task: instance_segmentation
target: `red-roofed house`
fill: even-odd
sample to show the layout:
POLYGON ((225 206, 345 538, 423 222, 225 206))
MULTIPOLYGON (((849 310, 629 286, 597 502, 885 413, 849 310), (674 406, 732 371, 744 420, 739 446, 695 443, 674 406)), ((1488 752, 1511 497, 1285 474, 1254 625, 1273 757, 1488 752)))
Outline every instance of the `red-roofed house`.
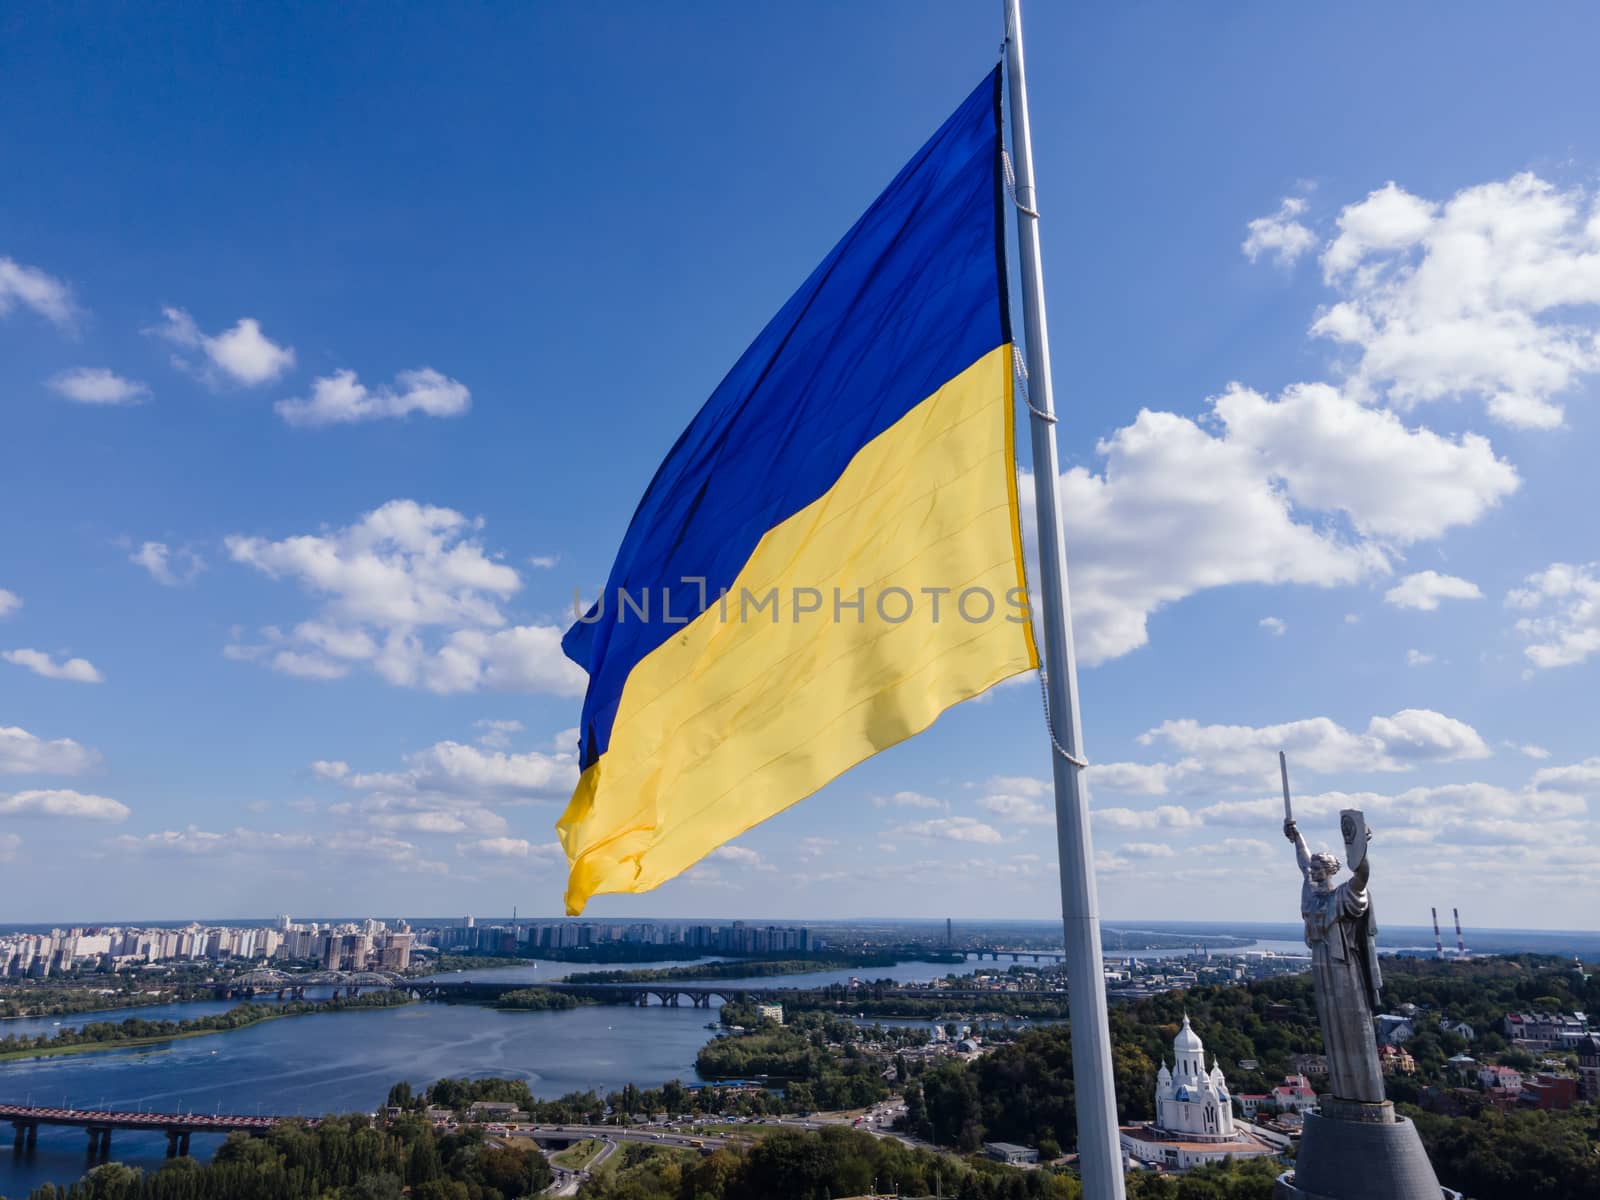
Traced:
POLYGON ((1385 1044, 1379 1047, 1380 1066, 1384 1075, 1391 1075, 1397 1073, 1408 1075, 1416 1073, 1416 1066, 1414 1058, 1408 1051, 1390 1044, 1385 1044))
POLYGON ((1274 1107, 1280 1112, 1302 1112, 1317 1107, 1317 1097, 1304 1074, 1285 1076, 1284 1082, 1272 1090, 1271 1096, 1274 1107))

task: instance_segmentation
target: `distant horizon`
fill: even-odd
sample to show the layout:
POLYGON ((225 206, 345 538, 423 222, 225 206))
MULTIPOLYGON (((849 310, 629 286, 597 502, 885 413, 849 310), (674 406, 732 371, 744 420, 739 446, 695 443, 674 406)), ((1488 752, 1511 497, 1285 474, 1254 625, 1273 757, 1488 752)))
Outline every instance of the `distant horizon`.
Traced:
MULTIPOLYGON (((943 926, 947 919, 959 925, 1060 925, 1059 918, 1017 917, 906 917, 866 915, 847 918, 788 916, 645 916, 635 915, 583 916, 470 913, 475 924, 518 922, 596 924, 718 925, 736 922, 846 928, 861 924, 886 924, 943 926)), ((203 916, 80 918, 0 923, 0 933, 43 928, 99 926, 158 926, 193 923, 204 925, 256 924, 273 922, 280 913, 261 916, 203 916)), ((1199 920, 1149 917, 1101 918, 1102 928, 1122 929, 1137 924, 1158 932, 1173 929, 1218 932, 1261 930, 1299 930, 1299 919, 1277 921, 1199 920)), ((290 915, 295 923, 326 923, 368 920, 403 921, 413 925, 458 922, 470 914, 382 914, 372 911, 330 914, 290 915)), ((1496 926, 1463 923, 1462 933, 1567 935, 1600 938, 1600 930, 1534 926, 1496 926)), ((1432 923, 1385 925, 1379 934, 1380 945, 1386 940, 1384 934, 1418 931, 1432 935, 1432 923)), ((1446 942, 1453 940, 1454 925, 1440 920, 1446 942)))

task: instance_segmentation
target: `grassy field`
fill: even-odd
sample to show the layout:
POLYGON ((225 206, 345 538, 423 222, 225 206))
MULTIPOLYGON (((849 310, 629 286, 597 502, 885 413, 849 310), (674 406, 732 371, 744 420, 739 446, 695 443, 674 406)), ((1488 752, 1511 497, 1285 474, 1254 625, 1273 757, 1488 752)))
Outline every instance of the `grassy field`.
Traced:
MULTIPOLYGON (((158 1036, 108 1041, 86 1041, 57 1046, 52 1045, 4 1052, 0 1052, 0 1061, 116 1050, 116 1051, 166 1045, 177 1040, 206 1036, 212 1036, 231 1031, 218 1029, 190 1031, 158 1036)), ((239 1030, 261 1022, 255 1021, 234 1027, 239 1030)), ((275 1017, 265 1017, 261 1020, 279 1019, 275 1017)))
POLYGON ((584 1170, 602 1148, 603 1143, 598 1139, 585 1139, 567 1148, 552 1155, 550 1160, 553 1165, 572 1171, 584 1170))

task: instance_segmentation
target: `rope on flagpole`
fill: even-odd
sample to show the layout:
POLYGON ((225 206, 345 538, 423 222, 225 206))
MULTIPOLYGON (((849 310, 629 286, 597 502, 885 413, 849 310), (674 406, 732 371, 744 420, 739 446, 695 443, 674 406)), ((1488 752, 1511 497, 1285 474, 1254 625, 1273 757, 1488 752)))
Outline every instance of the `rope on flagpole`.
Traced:
MULTIPOLYGON (((1087 768, 1088 763, 1065 748, 1057 735, 1050 709, 1048 689, 1048 677, 1045 669, 1042 665, 1038 671, 1043 712, 1046 726, 1053 748, 1064 760, 1081 769, 1087 768)), ((1016 382, 1025 405, 1032 415, 1049 424, 1054 424, 1058 421, 1055 415, 1034 406, 1028 392, 1028 375, 1025 360, 1020 348, 1013 343, 1013 363, 1016 382)))
POLYGON ((1014 170, 1009 151, 1002 146, 1002 162, 1007 190, 1014 205, 1021 212, 1034 219, 1040 219, 1040 215, 1035 209, 1023 204, 1018 197, 1014 170))
POLYGON ((1052 413, 1035 407, 1031 400, 1028 387, 1028 375, 1025 360, 1020 347, 1013 343, 1013 352, 1014 376, 1024 404, 1032 415, 1048 424, 1057 424, 1057 417, 1052 413))
POLYGON ((1042 704, 1046 726, 1054 751, 1066 761, 1079 769, 1085 769, 1090 765, 1087 761, 1073 754, 1064 747, 1058 738, 1051 713, 1048 692, 1048 678, 1046 670, 1042 665, 1038 671, 1041 693, 1042 704))

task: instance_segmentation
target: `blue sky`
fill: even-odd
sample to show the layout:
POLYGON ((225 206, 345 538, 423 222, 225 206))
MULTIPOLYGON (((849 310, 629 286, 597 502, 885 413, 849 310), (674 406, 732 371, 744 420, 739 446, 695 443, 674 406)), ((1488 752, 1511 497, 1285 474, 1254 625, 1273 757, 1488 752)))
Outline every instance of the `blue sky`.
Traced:
MULTIPOLYGON (((156 13, 86 7, 0 16, 0 410, 5 421, 0 574, 0 919, 557 910, 565 872, 550 846, 567 790, 581 682, 554 649, 578 586, 593 594, 652 469, 734 358, 878 190, 995 61, 999 4, 682 8, 642 5, 156 13)), ((1293 919, 1296 880, 1276 823, 1275 750, 1287 747, 1311 840, 1334 840, 1338 808, 1361 805, 1377 830, 1375 881, 1390 923, 1424 923, 1429 905, 1460 905, 1468 924, 1574 928, 1600 921, 1600 749, 1594 737, 1600 642, 1595 405, 1600 364, 1600 99, 1588 81, 1597 17, 1577 4, 1530 22, 1503 8, 1364 5, 1272 11, 1032 5, 1027 12, 1041 205, 1103 907, 1110 916, 1293 919)), ((958 710, 652 895, 597 899, 598 914, 1047 916, 1058 910, 1038 691, 1026 680, 958 710)))

